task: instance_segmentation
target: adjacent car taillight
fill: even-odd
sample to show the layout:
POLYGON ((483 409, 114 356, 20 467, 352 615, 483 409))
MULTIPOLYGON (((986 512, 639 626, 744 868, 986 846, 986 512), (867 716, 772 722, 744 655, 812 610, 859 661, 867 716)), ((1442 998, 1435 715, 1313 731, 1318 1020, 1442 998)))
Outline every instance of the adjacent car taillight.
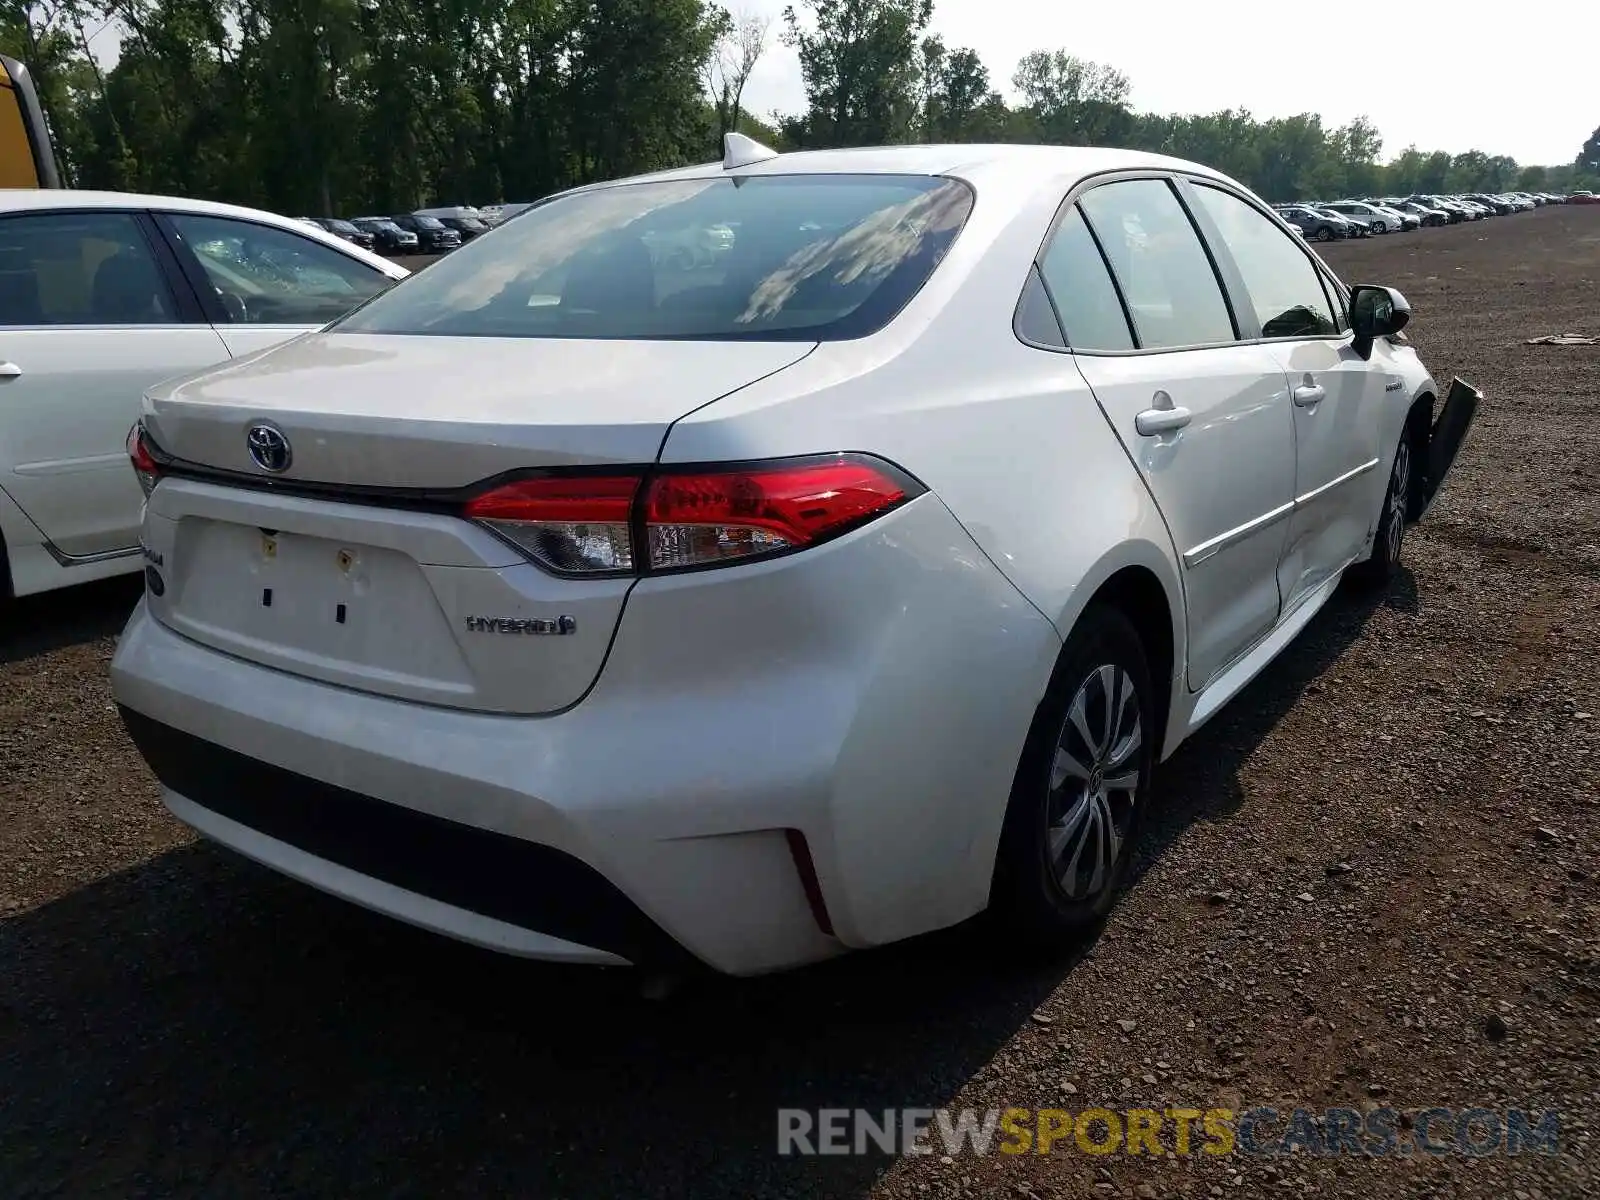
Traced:
POLYGON ((131 428, 126 441, 126 449, 144 496, 148 499, 162 474, 162 467, 151 447, 148 436, 141 422, 131 428))
POLYGON ((563 575, 625 574, 680 570, 723 564, 797 550, 830 539, 886 513, 924 490, 921 485, 887 462, 863 455, 835 455, 724 466, 658 469, 637 474, 549 475, 503 484, 468 501, 463 515, 488 527, 540 565, 563 575))

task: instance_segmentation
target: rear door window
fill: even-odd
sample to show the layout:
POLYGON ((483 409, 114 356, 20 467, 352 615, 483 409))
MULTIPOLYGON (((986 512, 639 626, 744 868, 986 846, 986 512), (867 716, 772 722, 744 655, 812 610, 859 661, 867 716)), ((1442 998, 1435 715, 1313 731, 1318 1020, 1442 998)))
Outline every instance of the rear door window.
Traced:
POLYGON ((177 304, 137 219, 130 213, 84 211, 67 213, 23 214, 0 217, 0 325, 132 325, 178 323, 177 304))
POLYGON ((1058 312, 1069 346, 1076 351, 1128 351, 1135 346, 1122 303, 1105 262, 1078 208, 1074 205, 1064 216, 1041 262, 1041 272, 1058 312))
POLYGON ((1178 348, 1233 341, 1237 335, 1217 274, 1194 227, 1169 183, 1163 180, 1127 180, 1099 186, 1084 194, 1079 204, 1111 266, 1132 319, 1139 346, 1144 349, 1178 348))

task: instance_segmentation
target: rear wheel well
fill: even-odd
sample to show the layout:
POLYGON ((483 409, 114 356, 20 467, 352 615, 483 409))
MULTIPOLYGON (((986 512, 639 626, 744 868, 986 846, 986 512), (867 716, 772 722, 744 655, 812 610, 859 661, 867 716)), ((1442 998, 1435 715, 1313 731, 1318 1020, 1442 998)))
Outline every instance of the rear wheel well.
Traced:
POLYGON ((1090 602, 1114 608, 1127 618, 1138 634, 1145 651, 1152 683, 1157 692, 1155 699, 1158 726, 1156 748, 1158 759, 1165 742, 1171 695, 1172 680, 1176 669, 1172 614, 1166 593, 1157 576, 1147 568, 1134 566, 1120 569, 1098 588, 1090 602))

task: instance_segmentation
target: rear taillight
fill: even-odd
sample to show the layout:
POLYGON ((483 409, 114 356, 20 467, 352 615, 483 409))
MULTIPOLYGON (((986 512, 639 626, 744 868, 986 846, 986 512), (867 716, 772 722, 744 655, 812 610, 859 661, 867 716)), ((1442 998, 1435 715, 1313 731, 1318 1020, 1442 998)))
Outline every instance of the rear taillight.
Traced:
POLYGON ((159 480, 162 472, 161 464, 152 450, 150 440, 142 424, 135 424, 129 432, 126 442, 126 448, 135 474, 146 499, 150 496, 159 480))
POLYGON ((509 483, 472 499, 466 506, 465 515, 484 524, 536 562, 560 574, 614 574, 634 570, 631 522, 633 506, 641 481, 638 476, 548 476, 509 483))
POLYGON ((743 470, 718 470, 662 474, 651 479, 643 503, 651 569, 661 570, 698 566, 804 547, 861 523, 906 500, 910 482, 867 460, 839 456, 802 465, 765 465, 743 470))
POLYGON ((642 472, 636 475, 545 476, 505 484, 468 501, 463 514, 487 526, 540 565, 563 575, 627 574, 692 569, 793 551, 824 541, 874 519, 922 492, 922 485, 888 464, 863 455, 839 455, 751 464, 642 472))

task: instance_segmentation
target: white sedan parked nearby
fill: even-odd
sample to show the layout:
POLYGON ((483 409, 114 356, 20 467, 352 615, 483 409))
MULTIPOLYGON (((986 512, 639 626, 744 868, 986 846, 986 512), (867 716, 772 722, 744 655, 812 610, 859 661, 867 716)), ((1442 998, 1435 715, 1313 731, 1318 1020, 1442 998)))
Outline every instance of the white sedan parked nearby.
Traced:
POLYGON ((52 189, 0 191, 0 599, 141 569, 137 546, 141 495, 127 468, 125 442, 145 388, 166 378, 257 352, 325 324, 408 273, 403 269, 300 222, 249 209, 174 198, 52 189))
POLYGON ((320 333, 250 360, 151 391, 129 449, 147 493, 147 588, 113 659, 114 695, 173 812, 206 834, 289 875, 406 921, 513 953, 597 964, 699 962, 732 973, 764 972, 950 925, 989 908, 1008 934, 1047 947, 1091 929, 1112 903, 1149 801, 1151 770, 1287 645, 1350 570, 1382 583, 1396 569, 1405 530, 1435 496, 1478 401, 1465 384, 1443 393, 1399 333, 1409 309, 1391 288, 1345 285, 1251 193, 1212 170, 1158 156, 1091 148, 931 146, 777 155, 733 137, 725 163, 579 189, 524 213, 320 333), (726 250, 703 264, 648 249, 729 230, 726 250))

